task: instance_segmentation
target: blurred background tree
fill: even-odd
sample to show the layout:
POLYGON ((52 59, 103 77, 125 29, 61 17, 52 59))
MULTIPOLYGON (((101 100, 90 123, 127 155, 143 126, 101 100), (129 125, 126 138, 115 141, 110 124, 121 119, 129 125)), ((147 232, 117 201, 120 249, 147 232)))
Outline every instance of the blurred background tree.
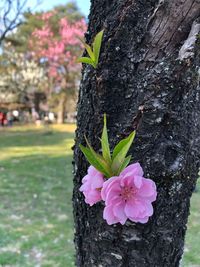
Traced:
POLYGON ((0 73, 4 76, 0 91, 16 93, 19 95, 23 92, 23 96, 25 95, 30 97, 30 92, 34 97, 43 96, 38 100, 32 99, 32 106, 38 114, 45 112, 52 111, 56 113, 58 123, 63 123, 67 113, 75 114, 75 104, 77 97, 77 93, 80 77, 80 65, 76 63, 76 58, 81 55, 82 45, 79 38, 82 38, 86 29, 86 23, 83 16, 79 11, 75 3, 69 3, 65 5, 58 6, 47 12, 24 12, 23 23, 19 25, 16 31, 10 33, 6 38, 2 46, 1 63, 0 73), (30 66, 35 69, 31 71, 32 78, 24 78, 23 75, 30 73, 27 68, 30 66), (34 79, 34 82, 30 79, 34 79))
POLYGON ((8 44, 7 44, 2 55, 0 56, 1 60, 0 69, 1 76, 0 87, 0 97, 1 101, 5 103, 7 107, 13 109, 16 105, 13 106, 12 102, 17 103, 27 107, 31 107, 34 99, 35 92, 39 90, 44 90, 47 80, 44 69, 40 66, 34 61, 26 58, 25 54, 16 52, 14 48, 8 44))

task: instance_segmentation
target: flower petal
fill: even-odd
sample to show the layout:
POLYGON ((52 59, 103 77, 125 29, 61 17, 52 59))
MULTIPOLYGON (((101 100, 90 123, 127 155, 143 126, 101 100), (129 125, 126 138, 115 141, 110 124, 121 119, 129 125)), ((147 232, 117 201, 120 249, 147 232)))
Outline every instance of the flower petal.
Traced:
POLYGON ((89 165, 88 171, 87 171, 89 175, 90 177, 91 175, 91 177, 96 175, 97 173, 101 173, 96 169, 95 168, 95 167, 91 165, 90 167, 89 165))
POLYGON ((132 164, 125 168, 120 174, 120 176, 130 176, 134 175, 143 176, 143 171, 141 165, 139 163, 135 163, 133 164, 132 164))
POLYGON ((129 219, 134 222, 136 222, 143 223, 143 224, 148 222, 149 218, 148 216, 143 218, 138 218, 130 217, 129 219))
POLYGON ((82 183, 86 183, 88 181, 89 177, 88 173, 87 175, 84 176, 82 180, 82 183))
POLYGON ((106 206, 104 209, 103 213, 103 217, 107 222, 110 226, 111 225, 114 224, 118 222, 118 219, 114 216, 113 209, 112 205, 110 206, 106 206))
POLYGON ((103 183, 103 187, 101 191, 101 196, 104 201, 106 201, 107 195, 110 189, 117 188, 119 188, 120 185, 119 184, 120 177, 115 176, 108 179, 108 180, 103 183))
POLYGON ((125 206, 125 213, 128 218, 131 217, 137 217, 139 213, 139 208, 131 203, 132 202, 127 202, 125 206))
POLYGON ((153 181, 149 179, 143 178, 142 181, 142 185, 138 191, 138 195, 143 198, 147 199, 153 202, 154 201, 156 200, 157 195, 156 186, 154 182, 155 181, 153 181))
POLYGON ((131 217, 139 217, 140 213, 143 213, 145 210, 144 204, 142 202, 135 199, 134 200, 128 201, 127 202, 125 206, 125 213, 128 218, 131 217))
POLYGON ((125 205, 122 201, 118 203, 113 207, 113 212, 116 218, 118 218, 118 221, 123 225, 124 225, 127 219, 127 217, 124 211, 125 205))
POLYGON ((95 189, 100 188, 103 186, 104 180, 102 174, 100 175, 96 175, 93 179, 91 183, 91 189, 95 189))
POLYGON ((134 178, 134 185, 139 189, 142 185, 142 176, 135 175, 134 178))
POLYGON ((91 165, 88 169, 88 173, 82 180, 82 185, 79 190, 84 193, 85 198, 85 202, 91 206, 101 200, 101 193, 99 189, 103 186, 104 180, 103 175, 92 166, 91 165))
POLYGON ((82 185, 79 189, 79 191, 83 192, 84 191, 88 191, 90 188, 87 183, 86 183, 82 184, 82 185))

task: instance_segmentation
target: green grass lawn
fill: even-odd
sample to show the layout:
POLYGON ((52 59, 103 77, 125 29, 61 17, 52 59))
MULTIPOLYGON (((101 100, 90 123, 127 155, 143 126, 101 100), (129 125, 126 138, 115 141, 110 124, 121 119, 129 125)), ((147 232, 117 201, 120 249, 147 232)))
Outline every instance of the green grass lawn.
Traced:
MULTIPOLYGON (((73 143, 74 125, 67 125, 65 126, 56 126, 49 129, 30 127, 16 127, 4 130, 0 129, 0 266, 31 267, 69 267, 74 266, 73 225, 71 201, 72 187, 72 171, 71 162, 72 156, 71 147, 73 143)), ((188 227, 187 239, 185 248, 184 267, 200 267, 200 211, 199 207, 200 201, 200 186, 198 191, 194 194, 192 200, 192 209, 188 227)))
POLYGON ((58 266, 63 267, 69 267, 74 266, 73 227, 71 202, 72 186, 72 169, 71 164, 72 154, 71 147, 73 143, 73 136, 74 126, 57 127, 51 131, 47 129, 28 127, 22 127, 14 128, 8 131, 0 131, 0 266, 17 266, 21 267, 30 266, 54 267, 58 266))

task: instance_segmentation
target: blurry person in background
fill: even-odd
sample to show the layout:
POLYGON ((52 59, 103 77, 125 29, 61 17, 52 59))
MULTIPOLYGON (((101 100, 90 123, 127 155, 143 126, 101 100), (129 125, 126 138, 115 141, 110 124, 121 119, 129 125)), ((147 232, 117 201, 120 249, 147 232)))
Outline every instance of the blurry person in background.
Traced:
POLYGON ((10 126, 10 128, 13 124, 13 118, 14 120, 13 115, 11 111, 8 111, 7 114, 7 118, 8 126, 10 126))
POLYGON ((3 126, 3 112, 0 112, 0 126, 3 126))
POLYGON ((7 120, 6 115, 4 112, 0 112, 0 124, 1 126, 5 126, 7 124, 7 120))
POLYGON ((55 120, 55 116, 53 112, 49 112, 48 117, 50 122, 53 123, 55 120))
POLYGON ((7 124, 6 113, 2 112, 1 119, 1 126, 5 126, 7 124))
POLYGON ((19 111, 18 110, 14 110, 12 113, 13 117, 13 121, 19 121, 19 111))
POLYGON ((36 123, 40 118, 38 112, 34 109, 36 108, 32 108, 31 112, 33 121, 34 122, 36 123))

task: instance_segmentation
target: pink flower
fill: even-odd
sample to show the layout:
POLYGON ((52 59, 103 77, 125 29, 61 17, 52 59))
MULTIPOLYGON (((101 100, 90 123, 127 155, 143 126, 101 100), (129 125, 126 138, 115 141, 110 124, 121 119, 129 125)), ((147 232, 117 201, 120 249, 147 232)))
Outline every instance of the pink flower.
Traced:
POLYGON ((105 206, 103 216, 109 225, 117 223, 125 224, 126 220, 129 219, 134 222, 146 223, 150 217, 153 213, 153 208, 151 203, 156 200, 157 193, 155 183, 151 180, 143 177, 143 171, 139 163, 135 163, 130 165, 121 172, 119 176, 113 177, 104 182, 103 187, 101 193, 102 198, 105 202, 105 206))
POLYGON ((88 169, 88 173, 82 180, 82 186, 80 187, 80 191, 83 192, 83 193, 85 197, 85 202, 89 204, 91 206, 98 202, 102 200, 101 195, 101 189, 103 185, 104 181, 103 174, 101 173, 92 166, 91 165, 88 169))

